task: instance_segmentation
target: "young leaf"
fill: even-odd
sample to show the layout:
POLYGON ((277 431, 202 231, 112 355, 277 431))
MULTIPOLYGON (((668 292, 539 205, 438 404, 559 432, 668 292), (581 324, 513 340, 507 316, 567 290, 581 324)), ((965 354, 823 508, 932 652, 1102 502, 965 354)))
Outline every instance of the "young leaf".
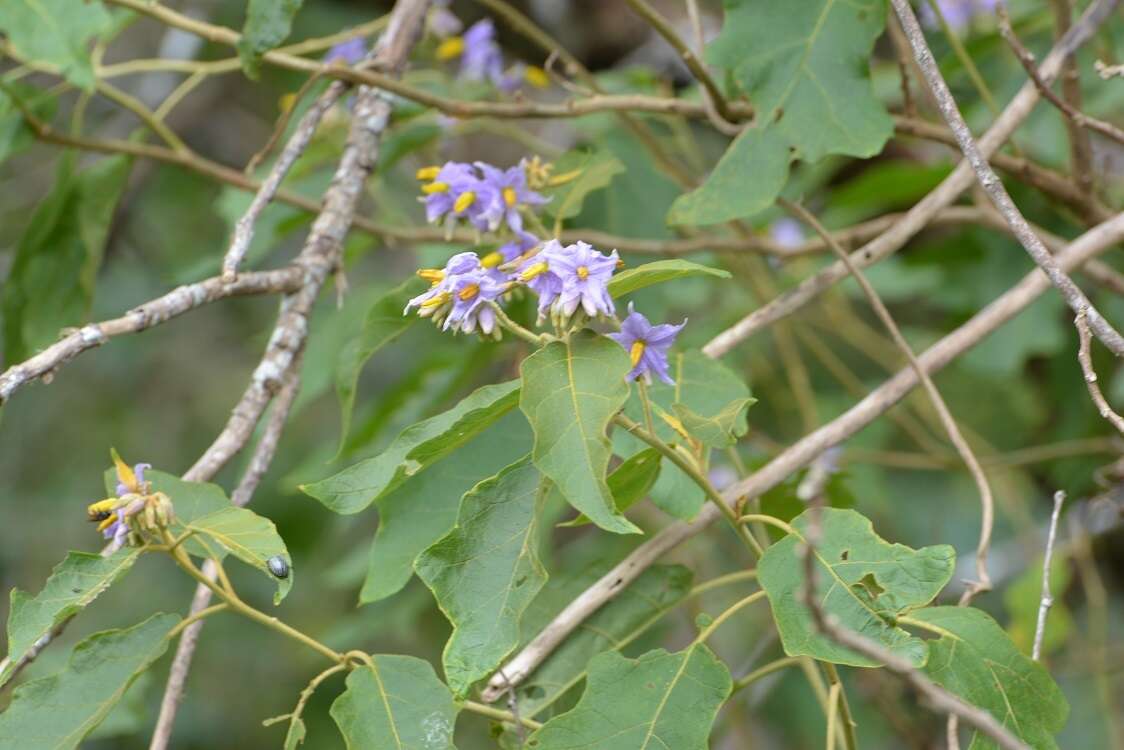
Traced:
POLYGON ((306 737, 306 727, 304 721, 300 717, 296 717, 289 724, 283 746, 284 750, 297 750, 306 737))
POLYGON ((0 750, 24 750, 31 747, 58 750, 72 750, 107 716, 135 679, 166 651, 169 633, 181 618, 173 614, 158 614, 128 629, 107 631, 93 635, 76 646, 65 669, 60 673, 20 685, 13 694, 11 704, 0 716, 0 750))
POLYGON ((64 621, 81 611, 102 593, 126 574, 140 555, 139 548, 124 547, 108 557, 82 552, 72 552, 55 568, 41 592, 34 597, 14 587, 10 594, 10 612, 7 626, 9 666, 0 675, 0 685, 4 684, 12 670, 39 638, 47 634, 64 621))
POLYGON ((260 570, 277 583, 278 589, 274 597, 275 604, 279 604, 291 589, 294 578, 290 559, 285 544, 279 535, 273 522, 245 508, 230 506, 197 518, 185 524, 187 528, 216 542, 221 548, 246 563, 260 570), (289 567, 288 575, 282 578, 271 573, 268 560, 279 556, 289 567))
MULTIPOLYGON (((74 171, 74 159, 65 156, 61 161, 53 191, 37 208, 18 244, 9 274, 0 293, 0 304, 4 319, 5 358, 10 362, 22 361, 32 351, 56 340, 62 327, 81 324, 87 315, 93 298, 95 280, 115 206, 126 182, 130 161, 125 157, 106 158, 79 172, 74 171)), ((82 4, 75 9, 80 14, 88 5, 82 4)), ((64 17, 71 12, 59 10, 64 17)), ((17 7, 22 7, 23 0, 18 0, 17 7)))
MULTIPOLYGON (((936 545, 915 550, 899 544, 889 544, 876 535, 869 520, 855 511, 822 508, 822 536, 815 549, 816 597, 826 614, 837 617, 841 624, 872 639, 919 667, 925 664, 928 653, 925 643, 894 624, 897 618, 930 602, 947 583, 954 569, 955 552, 950 545, 936 545)), ((758 578, 770 601, 785 652, 791 656, 807 655, 828 662, 858 666, 879 666, 876 662, 857 654, 817 632, 804 601, 805 580, 803 554, 806 533, 810 522, 810 510, 792 520, 794 531, 767 549, 758 566, 758 578)))
POLYGON ((382 454, 360 462, 326 479, 300 487, 303 491, 320 501, 331 510, 345 515, 359 512, 435 462, 470 440, 514 407, 518 400, 519 381, 509 381, 479 388, 450 410, 417 423, 403 431, 382 454))
POLYGON ((244 70, 249 78, 257 79, 262 55, 281 44, 290 34, 293 18, 301 7, 303 0, 249 0, 241 38, 237 46, 244 70))
POLYGON ((74 3, 69 0, 6 0, 0 18, 0 27, 19 58, 58 67, 61 75, 76 86, 88 92, 92 92, 96 81, 88 47, 91 39, 112 27, 112 19, 100 3, 74 3))
MULTIPOLYGON (((648 448, 637 453, 619 465, 607 478, 607 483, 614 500, 617 511, 622 513, 648 494, 660 474, 661 454, 655 448, 648 448)), ((573 527, 591 523, 584 514, 579 514, 576 518, 558 525, 564 527, 573 527)))
MULTIPOLYGON (((990 712, 1000 723, 1029 745, 1039 750, 1057 749, 1053 736, 1065 726, 1069 710, 1066 699, 1046 669, 1020 652, 1005 632, 989 615, 978 609, 966 607, 942 606, 917 610, 906 619, 906 623, 940 634, 940 639, 929 641, 929 660, 923 669, 931 679, 970 703, 990 712)), ((969 750, 984 750, 998 747, 994 742, 977 734, 969 750)))
POLYGON ((376 601, 398 593, 413 575, 415 558, 424 550, 447 533, 455 525, 462 496, 481 481, 495 474, 525 453, 531 442, 531 430, 521 412, 514 409, 473 440, 440 461, 434 469, 411 478, 378 501, 379 525, 369 553, 368 572, 359 596, 360 604, 376 601))
MULTIPOLYGON (((678 603, 690 590, 693 576, 688 568, 678 565, 656 565, 646 570, 641 576, 588 618, 580 629, 569 636, 523 684, 519 691, 518 706, 529 715, 537 714, 555 702, 585 677, 588 663, 597 654, 611 649, 619 651, 636 639, 667 611, 678 603)), ((577 596, 607 570, 607 565, 600 564, 575 573, 563 572, 558 581, 551 581, 535 602, 533 618, 530 609, 524 617, 524 631, 539 632, 562 607, 577 596), (547 608, 547 600, 556 604, 547 608)))
POLYGON ((343 449, 349 435, 359 375, 367 361, 380 349, 404 333, 417 318, 403 315, 403 310, 409 300, 417 294, 423 285, 419 279, 411 279, 386 293, 375 301, 367 312, 362 329, 340 352, 336 372, 336 391, 340 407, 341 427, 339 450, 343 449))
POLYGON ((740 428, 739 422, 744 423, 744 411, 757 400, 749 397, 734 400, 711 416, 701 416, 680 402, 672 405, 681 427, 690 435, 705 445, 714 448, 728 447, 735 444, 740 434, 744 434, 744 429, 740 428))
POLYGON ((618 298, 645 287, 684 277, 704 275, 725 279, 730 278, 730 273, 722 269, 717 269, 681 259, 667 259, 644 264, 635 268, 626 269, 612 277, 608 285, 608 291, 612 297, 618 298))
POLYGON ((527 456, 474 488, 463 497, 456 527, 419 556, 415 565, 418 575, 433 592, 438 604, 455 628, 442 653, 446 679, 454 693, 464 695, 474 682, 486 676, 519 644, 519 618, 548 578, 538 555, 538 520, 549 485, 527 456))
POLYGON ((629 391, 625 376, 630 368, 627 353, 613 341, 587 330, 573 335, 568 340, 552 342, 525 359, 521 366, 523 387, 520 405, 535 433, 533 456, 536 466, 553 481, 566 500, 602 528, 617 533, 639 533, 639 529, 616 511, 605 478, 612 449, 605 433, 610 420, 626 401, 629 391))
POLYGON ((758 123, 739 134, 701 188, 680 197, 669 211, 668 222, 682 224, 710 224, 750 215, 771 205, 787 179, 789 162, 794 159, 813 163, 832 153, 868 157, 879 152, 892 131, 892 121, 871 88, 868 58, 874 42, 882 33, 885 21, 885 4, 874 0, 841 3, 834 0, 812 0, 795 4, 725 0, 725 20, 721 34, 708 48, 708 60, 727 69, 758 110, 758 123))
POLYGON ((447 687, 441 683, 428 662, 413 657, 394 655, 376 655, 371 657, 372 664, 354 669, 346 679, 346 691, 333 702, 330 711, 339 728, 349 750, 454 750, 453 731, 458 710, 447 687))
POLYGON ((575 708, 550 720, 529 739, 528 744, 538 750, 651 750, 655 748, 674 748, 678 750, 706 750, 711 727, 718 710, 729 694, 732 684, 728 669, 704 645, 698 644, 677 653, 655 650, 633 660, 612 651, 601 654, 590 661, 587 687, 575 708))
POLYGON ((556 178, 575 172, 580 172, 577 176, 555 187, 548 187, 541 192, 552 200, 543 207, 545 213, 558 219, 569 219, 578 215, 586 196, 609 185, 614 176, 625 171, 624 165, 610 151, 590 151, 588 152, 572 152, 565 155, 555 163, 552 176, 556 178))

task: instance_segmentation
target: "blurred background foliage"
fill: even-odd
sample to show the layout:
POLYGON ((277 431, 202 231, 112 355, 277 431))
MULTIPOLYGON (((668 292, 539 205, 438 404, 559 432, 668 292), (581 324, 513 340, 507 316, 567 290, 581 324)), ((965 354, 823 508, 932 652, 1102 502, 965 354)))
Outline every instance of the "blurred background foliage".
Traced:
MULTIPOLYGON (((1073 709, 1060 745, 1093 749, 1119 743, 1124 683, 1120 475, 1109 469, 1123 446, 1084 393, 1070 314, 1056 294, 1048 294, 935 378, 993 482, 999 509, 990 567, 998 590, 978 599, 1029 652, 1038 600, 1044 525, 1055 489, 1068 491, 1046 656, 1073 709)), ((527 346, 520 342, 482 343, 415 324, 362 371, 351 431, 338 452, 340 417, 333 390, 338 362, 374 300, 421 267, 440 264, 456 247, 392 242, 354 231, 347 244, 347 295, 324 294, 314 319, 297 409, 253 508, 277 522, 301 579, 278 614, 334 647, 417 655, 437 664, 450 627, 416 578, 388 599, 356 607, 378 521, 376 511, 336 517, 296 489, 384 448, 403 426, 449 407, 475 386, 511 377, 527 346)), ((220 301, 141 335, 118 338, 61 369, 51 384, 24 388, 0 413, 0 589, 37 590, 66 549, 98 549, 83 508, 98 496, 111 445, 127 458, 180 474, 210 444, 255 366, 276 310, 275 298, 220 301)), ((673 237, 663 218, 682 189, 656 167, 640 143, 610 114, 569 121, 456 121, 406 105, 398 113, 362 214, 382 224, 422 226, 414 170, 452 158, 508 165, 531 153, 550 159, 583 146, 610 154, 625 167, 567 226, 658 240, 673 237)), ((792 344, 783 351, 772 334, 759 334, 724 359, 749 382, 756 398, 738 457, 751 466, 838 414, 904 364, 850 281, 775 328, 792 344)), ((46 282, 41 302, 76 306, 68 324, 110 318, 181 283, 216 273, 234 223, 250 195, 175 166, 136 160, 114 211, 88 314, 75 299, 54 299, 46 282)), ((923 395, 915 393, 844 445, 830 497, 871 517, 880 536, 910 546, 953 543, 964 567, 945 596, 953 601, 968 572, 979 526, 978 497, 923 395)), ((319 662, 248 620, 219 616, 205 628, 172 744, 178 748, 276 747, 283 730, 261 727, 260 719, 288 711, 319 662)), ((969 318, 1033 267, 1014 239, 989 229, 963 226, 930 229, 868 273, 917 351, 969 318)), ((796 167, 785 194, 805 201, 833 229, 911 206, 953 167, 956 154, 941 144, 896 136, 879 157, 863 162, 838 158, 796 167)), ((666 91, 691 85, 675 54, 620 2, 533 0, 518 4, 594 70, 608 91, 666 91)), ((701 253, 692 259, 733 270, 735 280, 687 279, 641 291, 638 302, 652 320, 691 319, 679 343, 698 347, 749 310, 812 273, 825 259, 701 253)), ((258 83, 238 72, 207 78, 167 120, 194 151, 240 168, 268 139, 285 97, 301 88, 303 76, 266 66, 258 83)), ((809 748, 823 742, 823 717, 805 682, 791 669, 754 685, 722 709, 711 746, 809 748)), ((10 107, 0 107, 0 152, 12 151, 0 168, 0 279, 67 161, 87 166, 105 159, 32 142, 10 107)), ((131 624, 153 611, 184 611, 194 585, 162 559, 144 559, 127 582, 103 595, 26 673, 29 678, 57 670, 76 641, 95 630, 131 624)), ((844 670, 864 748, 930 747, 944 720, 916 707, 892 676, 876 670, 844 670)), ((638 543, 584 526, 553 531, 542 608, 589 581, 638 543)), ((128 25, 106 51, 104 62, 172 55, 218 60, 232 53, 142 19, 128 25)), ((145 748, 162 686, 167 656, 89 743, 90 748, 145 748)), ((999 103, 1011 97, 1026 77, 986 16, 959 31, 960 39, 999 103)), ((712 643, 736 676, 780 653, 765 609, 748 609, 712 643)), ((1124 112, 1124 84, 1096 80, 1092 60, 1118 61, 1124 51, 1124 25, 1119 16, 1078 56, 1090 114, 1124 112)), ((695 174, 703 175, 727 144, 709 128, 674 118, 646 116, 663 147, 695 174)), ((294 256, 310 216, 285 205, 266 211, 249 258, 253 267, 275 266, 294 256)), ((312 198, 324 191, 346 132, 346 111, 335 111, 286 185, 312 198)), ((729 605, 734 593, 720 588, 687 600, 624 650, 633 655, 659 643, 676 649, 691 639, 693 617, 729 605)), ((1013 139, 1019 153, 1063 172, 1068 169, 1065 130, 1056 109, 1041 104, 1013 139)), ((697 583, 729 571, 743 557, 734 537, 717 528, 674 551, 664 563, 686 565, 697 583)), ((369 20, 390 4, 310 0, 297 17, 291 40, 324 35, 369 20)), ((970 123, 981 130, 993 116, 943 35, 931 32, 933 47, 970 123)), ((1013 179, 1007 184, 1028 218, 1064 238, 1081 232, 1080 217, 1013 179)), ((465 98, 493 95, 459 84, 428 41, 416 50, 409 81, 465 98)), ((96 96, 85 107, 83 130, 101 137, 135 138, 140 122, 96 96)), ((1052 16, 1043 1, 1011 2, 1020 35, 1040 55, 1051 44, 1052 16)), ((342 747, 326 710, 338 687, 319 690, 305 715, 311 749, 342 747)), ((902 107, 896 56, 882 37, 872 62, 876 92, 896 112, 902 107)), ((244 5, 237 1, 179 0, 168 5, 214 23, 240 27, 244 5)), ((182 77, 151 73, 121 80, 123 88, 152 106, 182 77)), ((1124 154, 1096 141, 1110 205, 1121 205, 1124 154)), ((491 747, 486 718, 464 714, 458 725, 458 748, 491 747)), ((796 476, 764 498, 765 510, 788 518, 797 513, 796 476)), ((1110 401, 1124 404, 1124 367, 1099 355, 1096 361, 1110 401)), ((537 51, 499 22, 507 57, 541 65, 537 51)), ((1112 320, 1124 321, 1124 298, 1088 285, 1095 304, 1112 320)), ((250 601, 267 602, 267 581, 235 569, 235 582, 250 601)), ((55 124, 65 129, 75 109, 73 91, 49 98, 55 124)), ((649 532, 670 520, 648 502, 629 515, 649 532)), ((704 27, 712 34, 722 23, 718 3, 704 3, 704 27)), ((452 8, 466 23, 484 16, 478 4, 457 1, 452 8)), ((778 213, 769 210, 752 221, 762 233, 777 230, 778 213)), ((682 2, 656 5, 687 30, 682 2)), ((21 83, 47 91, 58 79, 34 75, 21 83)), ((231 487, 241 467, 234 463, 216 481, 231 487)), ((662 585, 687 585, 676 567, 662 585)), ((535 97, 562 99, 567 93, 556 87, 535 97)), ((1104 258, 1124 270, 1118 249, 1104 258)), ((630 266, 650 259, 626 253, 630 266)))

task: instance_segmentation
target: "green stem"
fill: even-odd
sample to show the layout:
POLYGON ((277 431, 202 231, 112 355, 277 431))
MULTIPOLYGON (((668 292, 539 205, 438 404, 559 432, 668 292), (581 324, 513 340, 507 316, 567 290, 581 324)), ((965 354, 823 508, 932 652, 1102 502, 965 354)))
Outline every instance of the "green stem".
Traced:
POLYGON ((225 602, 210 606, 180 621, 170 632, 168 638, 171 639, 176 637, 185 629, 195 622, 206 618, 215 613, 228 609, 229 605, 225 602))
POLYGON ((647 384, 642 378, 637 380, 638 392, 643 408, 646 427, 649 433, 653 435, 657 434, 654 424, 651 405, 647 384))
MULTIPOLYGON (((855 734, 855 725, 844 688, 841 680, 834 664, 827 662, 823 662, 824 668, 832 685, 832 689, 838 693, 837 704, 839 717, 842 722, 842 729, 845 745, 849 750, 853 750, 858 746, 855 734)), ((829 727, 831 723, 831 718, 829 714, 829 727)))
POLYGON ((501 325, 519 338, 531 344, 536 347, 542 346, 545 341, 544 337, 536 334, 512 320, 500 306, 493 302, 488 303, 494 311, 498 321, 501 325))
MULTIPOLYGON (((512 712, 496 708, 480 703, 472 701, 465 701, 460 705, 466 710, 501 721, 512 723, 516 723, 516 717, 512 712)), ((518 722, 527 728, 533 731, 541 728, 543 724, 532 719, 519 717, 518 722)))
POLYGON ((701 643, 708 639, 723 623, 743 608, 761 599, 766 595, 764 590, 759 590, 745 597, 732 605, 720 614, 705 628, 700 633, 695 640, 692 645, 696 645, 701 643))
POLYGON ((692 597, 729 584, 747 580, 754 580, 757 576, 757 571, 754 569, 737 571, 710 579, 695 586, 687 593, 686 597, 692 597))
POLYGON ((778 518, 764 514, 744 514, 736 520, 740 524, 744 524, 752 522, 759 522, 768 524, 780 529, 788 534, 796 534, 796 530, 789 524, 778 518))
POLYGON ((840 711, 840 704, 841 686, 837 683, 833 683, 830 688, 828 699, 828 708, 826 738, 826 750, 834 750, 835 746, 835 737, 838 724, 837 721, 840 711))
POLYGON ((747 687, 757 681, 771 674, 791 666, 797 665, 801 662, 799 657, 782 657, 766 664, 735 681, 732 692, 735 693, 747 687))

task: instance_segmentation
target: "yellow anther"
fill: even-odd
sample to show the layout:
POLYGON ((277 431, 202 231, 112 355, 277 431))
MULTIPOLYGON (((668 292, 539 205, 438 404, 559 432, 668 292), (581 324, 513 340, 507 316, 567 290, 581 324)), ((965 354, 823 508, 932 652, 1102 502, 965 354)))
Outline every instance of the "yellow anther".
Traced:
POLYGON ((110 498, 90 504, 87 509, 89 515, 92 516, 105 512, 113 510, 119 500, 116 498, 110 498))
POLYGON ((436 56, 438 60, 449 60, 458 57, 463 53, 465 45, 463 38, 459 36, 452 36, 442 41, 438 46, 436 50, 436 56))
POLYGON ((295 93, 290 92, 282 95, 279 99, 278 106, 280 112, 285 113, 290 112, 295 103, 297 98, 295 93))
POLYGON ((117 453, 115 449, 111 448, 111 456, 116 468, 118 480, 126 487, 129 492, 135 493, 140 492, 139 484, 133 471, 121 458, 117 453))
POLYGON ((528 66, 525 70, 523 76, 526 81, 533 86, 539 88, 545 88, 549 86, 550 82, 548 75, 543 69, 536 66, 528 66))
POLYGON ((435 284, 439 283, 444 278, 445 274, 442 269, 418 269, 415 274, 420 278, 435 284))
POLYGON ((479 293, 479 286, 474 283, 470 283, 463 288, 458 294, 459 299, 463 301, 468 301, 474 298, 479 293))
POLYGON ((116 515, 110 515, 110 516, 101 521, 97 527, 97 532, 102 532, 110 526, 117 520, 116 515))
POLYGON ((427 166, 417 170, 416 175, 416 179, 420 181, 428 181, 435 180, 440 172, 441 168, 440 166, 427 166))
POLYGON ((546 184, 550 186, 556 186, 564 184, 573 180, 582 174, 582 169, 576 169, 569 172, 551 176, 546 180, 546 184))
POLYGON ((421 186, 421 190, 424 194, 428 195, 447 192, 449 189, 448 183, 442 182, 432 182, 429 184, 421 186))
POLYGON ((529 186, 533 189, 540 189, 546 185, 553 169, 553 163, 545 162, 537 154, 530 159, 526 160, 523 164, 529 186))
POLYGON ((580 266, 576 269, 576 273, 580 280, 587 280, 589 276, 589 269, 585 266, 580 266))
POLYGON ((458 213, 465 211, 468 208, 475 202, 476 196, 473 191, 466 191, 457 198, 454 204, 454 211, 458 213))
POLYGON ((497 251, 493 251, 482 258, 480 262, 481 266, 485 268, 493 268, 499 266, 504 260, 502 254, 497 251))
POLYGON ((530 281, 548 270, 548 264, 545 262, 538 262, 528 267, 522 271, 519 278, 522 282, 530 281))
POLYGON ((517 194, 514 188, 510 187, 505 187, 502 192, 503 197, 505 204, 509 207, 513 207, 516 205, 518 198, 517 194))
POLYGON ((426 309, 438 307, 448 302, 450 297, 449 293, 443 292, 437 295, 422 303, 421 303, 420 307, 426 309))
POLYGON ((646 348, 646 343, 642 340, 636 340, 632 345, 630 349, 630 360, 633 367, 637 366, 646 348))

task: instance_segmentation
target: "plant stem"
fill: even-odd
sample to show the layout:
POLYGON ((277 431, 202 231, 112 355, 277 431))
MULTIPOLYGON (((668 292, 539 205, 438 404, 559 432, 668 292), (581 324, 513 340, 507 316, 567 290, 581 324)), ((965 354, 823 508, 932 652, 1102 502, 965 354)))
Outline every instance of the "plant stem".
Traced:
MULTIPOLYGON (((478 714, 509 723, 514 723, 517 719, 511 712, 473 701, 464 701, 461 705, 464 709, 478 714)), ((525 727, 533 731, 541 728, 543 724, 532 719, 520 717, 518 721, 525 727)))
POLYGON ((775 660, 747 674, 743 677, 735 681, 732 692, 735 693, 747 687, 753 683, 773 673, 794 665, 800 664, 800 657, 788 657, 787 656, 775 660))
POLYGON ((180 633, 194 622, 205 618, 211 615, 229 608, 229 606, 225 601, 206 608, 180 621, 170 632, 168 638, 170 640, 178 636, 180 633))
POLYGON ((515 322, 502 309, 499 305, 493 302, 489 302, 496 315, 497 319, 501 325, 519 338, 537 347, 544 345, 544 337, 536 334, 515 322))
POLYGON ((824 669, 832 686, 832 690, 838 693, 837 703, 839 717, 842 721, 842 730, 846 747, 852 750, 858 746, 854 730, 855 726, 844 688, 835 665, 829 662, 823 662, 824 669))
POLYGON ((637 380, 638 392, 644 410, 645 422, 648 432, 653 435, 657 434, 654 424, 648 390, 647 384, 642 378, 637 380))

